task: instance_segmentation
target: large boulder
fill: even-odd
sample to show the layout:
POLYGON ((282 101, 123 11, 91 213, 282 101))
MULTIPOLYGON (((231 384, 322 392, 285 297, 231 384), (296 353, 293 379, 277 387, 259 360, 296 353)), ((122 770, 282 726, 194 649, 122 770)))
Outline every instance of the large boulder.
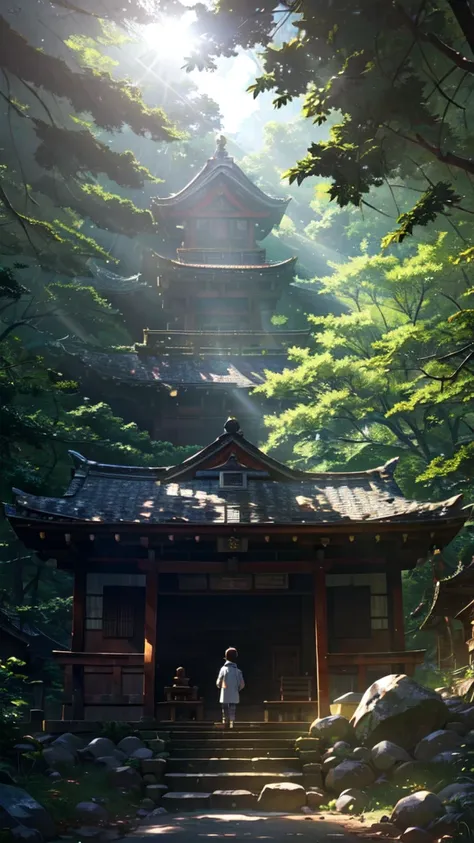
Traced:
POLYGON ((131 758, 140 760, 153 758, 153 751, 147 747, 143 746, 136 749, 132 752, 130 756, 131 758))
POLYGON ((111 739, 103 737, 99 737, 90 741, 84 749, 81 754, 95 758, 107 756, 116 755, 116 746, 111 739))
POLYGON ((352 788, 363 789, 371 785, 375 779, 375 774, 371 767, 363 762, 347 759, 331 769, 327 774, 325 784, 327 789, 335 793, 339 794, 343 791, 352 788))
POLYGON ((371 761, 377 769, 384 772, 392 769, 398 762, 409 762, 411 759, 407 751, 390 741, 384 740, 373 746, 371 752, 371 761))
POLYGON ((91 801, 79 802, 75 807, 75 815, 79 822, 89 826, 96 826, 104 824, 108 821, 108 812, 102 805, 91 801))
POLYGON ((0 813, 4 815, 6 821, 2 821, 2 826, 14 828, 19 825, 38 830, 45 840, 55 836, 56 831, 53 819, 43 806, 34 799, 23 789, 9 785, 0 785, 0 813))
POLYGON ((345 758, 352 755, 352 748, 350 744, 345 741, 337 741, 332 748, 332 754, 333 754, 341 758, 345 758))
POLYGON ((368 797, 365 792, 355 788, 351 788, 342 792, 339 796, 336 802, 336 810, 341 813, 361 814, 366 809, 368 802, 368 797))
POLYGON ((63 746, 68 749, 71 753, 76 754, 80 750, 84 748, 85 743, 83 739, 77 735, 70 733, 66 732, 55 739, 49 743, 53 746, 59 745, 63 746))
POLYGON ((314 720, 310 727, 310 735, 321 740, 328 745, 339 741, 345 741, 352 742, 354 735, 353 730, 348 719, 340 715, 334 715, 314 720))
POLYGON ((417 760, 424 762, 430 761, 436 756, 442 753, 454 750, 458 750, 463 744, 463 740, 456 732, 449 730, 438 730, 429 734, 420 741, 415 748, 414 755, 417 760))
POLYGON ((366 747, 355 747, 352 752, 351 759, 362 761, 366 763, 370 763, 371 759, 371 750, 366 747))
POLYGON ((9 837, 12 842, 19 843, 43 843, 43 838, 41 834, 37 829, 29 828, 23 825, 18 825, 9 830, 9 837))
POLYGON ((71 752, 66 746, 59 744, 46 747, 43 751, 42 756, 45 763, 50 769, 60 771, 66 771, 74 767, 77 762, 77 758, 76 754, 71 752))
POLYGON ((137 770, 130 766, 123 766, 113 770, 109 770, 108 775, 108 781, 109 785, 127 791, 131 791, 140 789, 142 785, 142 780, 140 775, 137 770))
POLYGON ((440 800, 444 803, 449 803, 453 801, 462 800, 462 798, 468 795, 474 797, 474 782, 465 781, 465 782, 460 781, 448 785, 443 788, 437 794, 440 800))
POLYGON ((341 762, 341 759, 335 755, 331 754, 323 758, 322 765, 322 770, 326 773, 333 768, 338 766, 341 762))
POLYGON ((302 807, 306 805, 306 793, 304 788, 299 784, 288 782, 282 783, 273 783, 265 785, 260 794, 258 800, 258 804, 259 810, 265 811, 290 812, 296 812, 300 811, 302 807))
POLYGON ((391 777, 392 782, 398 786, 406 786, 415 785, 420 787, 425 780, 428 774, 428 766, 416 760, 412 760, 398 765, 393 769, 391 777))
POLYGON ((401 833, 400 840, 404 843, 432 843, 432 837, 430 833, 423 828, 417 827, 410 827, 401 833))
POLYGON ((117 744, 117 748, 124 753, 126 757, 131 757, 134 751, 145 746, 143 742, 140 738, 136 736, 131 735, 125 737, 117 744))
POLYGON ((384 677, 371 685, 364 695, 351 721, 358 740, 362 743, 373 746, 383 740, 388 740, 405 749, 409 750, 416 746, 421 739, 432 732, 443 727, 448 719, 448 710, 445 703, 437 693, 422 686, 413 679, 403 674, 392 674, 384 677))
POLYGON ((436 819, 445 813, 445 809, 442 802, 436 794, 428 791, 418 791, 399 800, 394 808, 390 820, 402 831, 413 826, 426 828, 436 819))

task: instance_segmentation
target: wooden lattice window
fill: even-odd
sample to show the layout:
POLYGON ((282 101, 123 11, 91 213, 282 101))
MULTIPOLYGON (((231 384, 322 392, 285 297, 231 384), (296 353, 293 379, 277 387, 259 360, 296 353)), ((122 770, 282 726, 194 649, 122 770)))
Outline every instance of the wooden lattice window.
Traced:
POLYGON ((103 593, 103 638, 117 638, 132 639, 137 635, 143 637, 143 622, 142 624, 144 593, 144 588, 117 586, 104 586, 103 593))

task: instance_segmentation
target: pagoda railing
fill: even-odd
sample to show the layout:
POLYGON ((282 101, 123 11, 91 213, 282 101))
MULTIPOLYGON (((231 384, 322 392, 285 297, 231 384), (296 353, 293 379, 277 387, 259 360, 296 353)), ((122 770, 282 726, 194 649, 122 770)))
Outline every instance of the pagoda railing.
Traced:
POLYGON ((228 265, 244 266, 265 264, 266 260, 266 253, 264 249, 237 249, 227 250, 211 248, 177 248, 178 259, 185 263, 198 264, 228 265))
POLYGON ((63 668, 64 678, 64 705, 71 708, 73 719, 82 719, 84 715, 84 707, 92 706, 143 705, 144 653, 117 652, 113 653, 99 652, 53 651, 53 656, 58 664, 63 668))
POLYGON ((268 354, 285 354, 288 346, 297 345, 307 341, 309 331, 239 332, 218 332, 144 330, 144 345, 137 347, 138 352, 146 355, 158 353, 163 354, 228 356, 235 355, 258 356, 268 354))

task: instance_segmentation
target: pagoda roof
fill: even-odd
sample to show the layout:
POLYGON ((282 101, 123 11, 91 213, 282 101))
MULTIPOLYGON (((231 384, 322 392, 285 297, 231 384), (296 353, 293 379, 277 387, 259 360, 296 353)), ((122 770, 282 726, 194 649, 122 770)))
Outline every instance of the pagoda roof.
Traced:
MULTIPOLYGON (((292 364, 287 359, 286 354, 282 353, 220 355, 216 352, 204 355, 162 354, 142 356, 135 352, 104 352, 92 351, 85 348, 69 354, 77 359, 100 377, 142 387, 158 387, 162 384, 173 386, 228 387, 250 389, 264 383, 266 371, 277 372, 292 368, 292 364)), ((220 335, 224 341, 226 335, 220 335)))
POLYGON ((428 614, 421 626, 422 629, 433 629, 447 618, 455 618, 473 601, 474 591, 474 559, 470 564, 464 567, 459 566, 457 570, 450 576, 436 582, 433 600, 428 614))
POLYGON ((406 500, 393 478, 397 459, 371 470, 355 472, 307 472, 289 467, 269 456, 244 437, 236 420, 228 420, 224 433, 202 450, 176 466, 151 468, 103 464, 91 461, 79 454, 71 452, 75 465, 74 477, 63 497, 36 496, 15 489, 15 507, 6 507, 9 519, 85 523, 146 525, 197 524, 226 524, 299 526, 330 531, 330 527, 352 529, 357 525, 391 525, 401 530, 426 524, 430 529, 440 522, 457 531, 466 518, 460 495, 442 502, 430 503, 406 500), (243 471, 246 476, 242 487, 221 488, 220 471, 243 471))
POLYGON ((153 199, 153 210, 155 217, 165 220, 171 216, 174 220, 182 214, 186 215, 216 186, 222 185, 228 188, 230 195, 238 195, 241 201, 249 207, 256 209, 260 217, 259 223, 261 237, 266 236, 274 226, 278 225, 284 214, 290 199, 273 197, 265 193, 252 182, 230 156, 221 147, 206 163, 193 179, 180 191, 167 197, 157 197, 153 199))

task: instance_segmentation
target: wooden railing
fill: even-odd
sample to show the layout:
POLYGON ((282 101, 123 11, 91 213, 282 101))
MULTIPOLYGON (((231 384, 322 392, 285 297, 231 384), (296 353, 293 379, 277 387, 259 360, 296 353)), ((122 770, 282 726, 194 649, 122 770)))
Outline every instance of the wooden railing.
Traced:
POLYGON ((84 715, 84 707, 90 705, 143 705, 143 691, 144 657, 143 653, 92 653, 65 651, 54 651, 53 656, 64 669, 64 705, 72 707, 72 719, 82 719, 84 715))
POLYGON ((179 260, 185 263, 195 264, 234 265, 252 265, 265 264, 266 256, 265 250, 259 249, 239 249, 225 250, 203 247, 205 248, 178 248, 177 253, 179 260))
POLYGON ((393 672, 400 672, 412 676, 416 666, 424 662, 425 651, 421 650, 411 651, 370 652, 364 653, 329 653, 327 657, 330 672, 336 668, 342 673, 345 669, 349 672, 352 667, 357 667, 357 690, 364 693, 368 686, 367 673, 369 668, 390 667, 393 672))

